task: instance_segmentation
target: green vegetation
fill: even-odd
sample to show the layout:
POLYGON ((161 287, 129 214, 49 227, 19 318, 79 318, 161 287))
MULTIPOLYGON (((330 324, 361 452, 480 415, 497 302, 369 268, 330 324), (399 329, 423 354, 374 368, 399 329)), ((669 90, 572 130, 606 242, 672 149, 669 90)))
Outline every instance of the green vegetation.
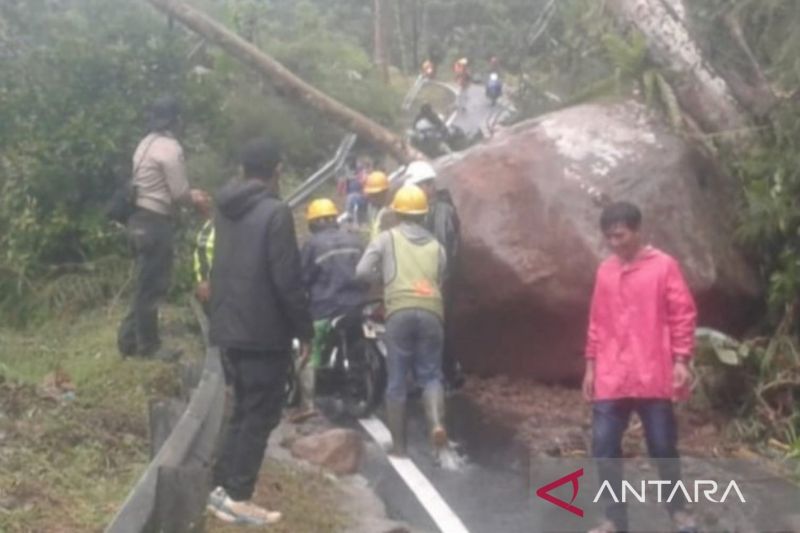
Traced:
MULTIPOLYGON (((288 155, 284 192, 327 158, 343 133, 314 111, 289 101, 278 88, 149 7, 145 1, 67 0, 0 2, 0 258, 0 440, 0 530, 28 531, 58 523, 67 531, 94 530, 109 517, 146 460, 144 409, 148 398, 174 391, 174 375, 166 366, 118 359, 112 338, 132 272, 123 233, 102 218, 101 209, 117 182, 129 174, 131 152, 145 130, 146 105, 162 93, 178 94, 185 108, 182 136, 194 185, 212 190, 236 172, 236 152, 243 141, 258 134, 276 138, 288 155), (63 370, 77 390, 75 401, 45 399, 37 388, 46 374, 63 370)), ((800 3, 793 0, 724 0, 686 1, 691 32, 712 64, 749 82, 760 80, 778 102, 753 114, 753 141, 734 152, 717 142, 719 134, 701 135, 690 125, 661 69, 652 62, 643 36, 621 24, 596 0, 453 0, 385 1, 391 83, 386 85, 372 62, 374 29, 371 2, 353 0, 193 0, 197 5, 325 92, 396 131, 406 126, 399 110, 402 93, 429 52, 440 58, 439 77, 449 81, 451 61, 469 55, 475 72, 485 71, 490 55, 498 55, 520 116, 529 117, 589 99, 635 95, 663 111, 677 131, 702 143, 734 177, 741 201, 738 236, 759 268, 765 287, 765 315, 734 364, 707 356, 702 363, 710 397, 733 418, 733 435, 756 443, 775 439, 787 454, 800 454, 797 383, 800 329, 800 109, 797 98, 800 74, 800 3), (746 50, 725 24, 737 20, 746 50)), ((189 289, 188 254, 196 220, 183 220, 173 298, 189 289)), ((172 322, 186 334, 189 320, 173 308, 172 322)))
MULTIPOLYGON (((148 462, 147 407, 149 399, 178 395, 178 378, 175 365, 132 359, 121 360, 116 349, 116 328, 122 308, 97 308, 72 320, 49 320, 35 330, 0 329, 0 532, 51 531, 80 532, 98 530, 108 522, 148 462)), ((193 317, 188 308, 169 307, 165 311, 166 332, 189 354, 202 354, 202 347, 193 326, 193 317)))
MULTIPOLYGON (((254 499, 257 504, 280 510, 283 516, 280 522, 269 527, 269 532, 280 533, 306 532, 311 533, 334 533, 347 530, 348 519, 341 504, 344 496, 333 481, 319 472, 314 472, 272 459, 267 459, 264 463, 254 499)), ((226 524, 213 517, 209 517, 205 529, 211 533, 237 533, 241 531, 241 527, 226 524)))

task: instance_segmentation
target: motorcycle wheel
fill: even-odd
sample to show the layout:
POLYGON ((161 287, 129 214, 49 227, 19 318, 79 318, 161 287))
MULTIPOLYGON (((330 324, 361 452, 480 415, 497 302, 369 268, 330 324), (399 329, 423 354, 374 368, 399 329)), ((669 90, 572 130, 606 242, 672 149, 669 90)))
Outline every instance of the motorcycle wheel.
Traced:
POLYGON ((361 418, 368 416, 381 402, 386 384, 386 374, 385 363, 376 345, 372 342, 365 339, 361 339, 352 345, 350 358, 351 370, 348 376, 343 396, 344 410, 350 417, 361 418))

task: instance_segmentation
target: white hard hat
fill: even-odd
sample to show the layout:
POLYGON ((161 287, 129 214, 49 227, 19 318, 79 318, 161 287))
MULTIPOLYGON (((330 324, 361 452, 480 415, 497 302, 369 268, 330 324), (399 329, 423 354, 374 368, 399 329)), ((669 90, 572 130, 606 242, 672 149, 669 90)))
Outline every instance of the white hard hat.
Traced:
POLYGON ((431 164, 425 161, 414 161, 408 165, 405 171, 405 184, 417 185, 428 180, 432 180, 436 178, 436 173, 431 164))

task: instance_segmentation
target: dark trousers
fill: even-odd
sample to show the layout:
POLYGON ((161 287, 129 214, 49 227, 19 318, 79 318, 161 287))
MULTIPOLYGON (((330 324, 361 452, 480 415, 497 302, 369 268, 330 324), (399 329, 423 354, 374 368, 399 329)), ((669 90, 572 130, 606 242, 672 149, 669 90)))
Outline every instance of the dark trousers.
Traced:
POLYGON ((453 298, 452 283, 446 283, 442 288, 442 293, 445 317, 444 325, 444 341, 442 353, 442 372, 447 383, 453 385, 462 378, 460 363, 451 341, 455 333, 452 326, 453 322, 452 314, 453 308, 453 298))
POLYGON ((127 227, 129 242, 135 256, 135 286, 129 312, 120 325, 118 332, 118 349, 124 355, 152 355, 160 346, 160 339, 158 331, 158 306, 168 292, 171 276, 173 259, 174 223, 170 217, 139 208, 131 217, 127 227))
MULTIPOLYGON (((592 455, 596 458, 600 484, 607 480, 617 495, 621 494, 622 468, 622 439, 632 412, 636 412, 643 423, 648 451, 651 458, 659 459, 657 463, 660 479, 669 480, 674 484, 681 478, 680 462, 677 447, 677 425, 671 400, 664 399, 622 398, 622 399, 594 401, 592 412, 592 455)), ((625 531, 628 525, 626 505, 606 498, 606 516, 621 531, 625 531)), ((672 501, 667 504, 670 514, 682 509, 686 503, 680 491, 672 501)))
POLYGON ((215 468, 215 486, 222 486, 231 498, 236 501, 249 500, 252 496, 262 463, 269 435, 278 424, 281 418, 288 368, 291 360, 289 352, 259 352, 231 349, 226 349, 224 355, 229 361, 229 371, 225 376, 233 390, 233 409, 215 468))

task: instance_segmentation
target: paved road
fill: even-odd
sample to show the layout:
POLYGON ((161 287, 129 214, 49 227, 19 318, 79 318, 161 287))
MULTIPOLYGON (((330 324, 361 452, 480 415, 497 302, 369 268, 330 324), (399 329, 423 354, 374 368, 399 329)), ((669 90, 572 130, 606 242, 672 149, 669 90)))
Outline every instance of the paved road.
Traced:
MULTIPOLYGON (((512 434, 483 418, 471 402, 457 395, 450 399, 448 422, 452 438, 459 443, 466 463, 456 471, 443 470, 435 465, 426 439, 424 415, 417 404, 411 405, 408 428, 409 456, 462 521, 470 533, 490 532, 509 533, 538 531, 527 474, 528 463, 526 451, 519 445, 514 443, 512 434)), ((390 518, 403 521, 422 531, 439 531, 414 495, 390 466, 383 452, 374 444, 369 446, 361 470, 386 505, 390 518)))

